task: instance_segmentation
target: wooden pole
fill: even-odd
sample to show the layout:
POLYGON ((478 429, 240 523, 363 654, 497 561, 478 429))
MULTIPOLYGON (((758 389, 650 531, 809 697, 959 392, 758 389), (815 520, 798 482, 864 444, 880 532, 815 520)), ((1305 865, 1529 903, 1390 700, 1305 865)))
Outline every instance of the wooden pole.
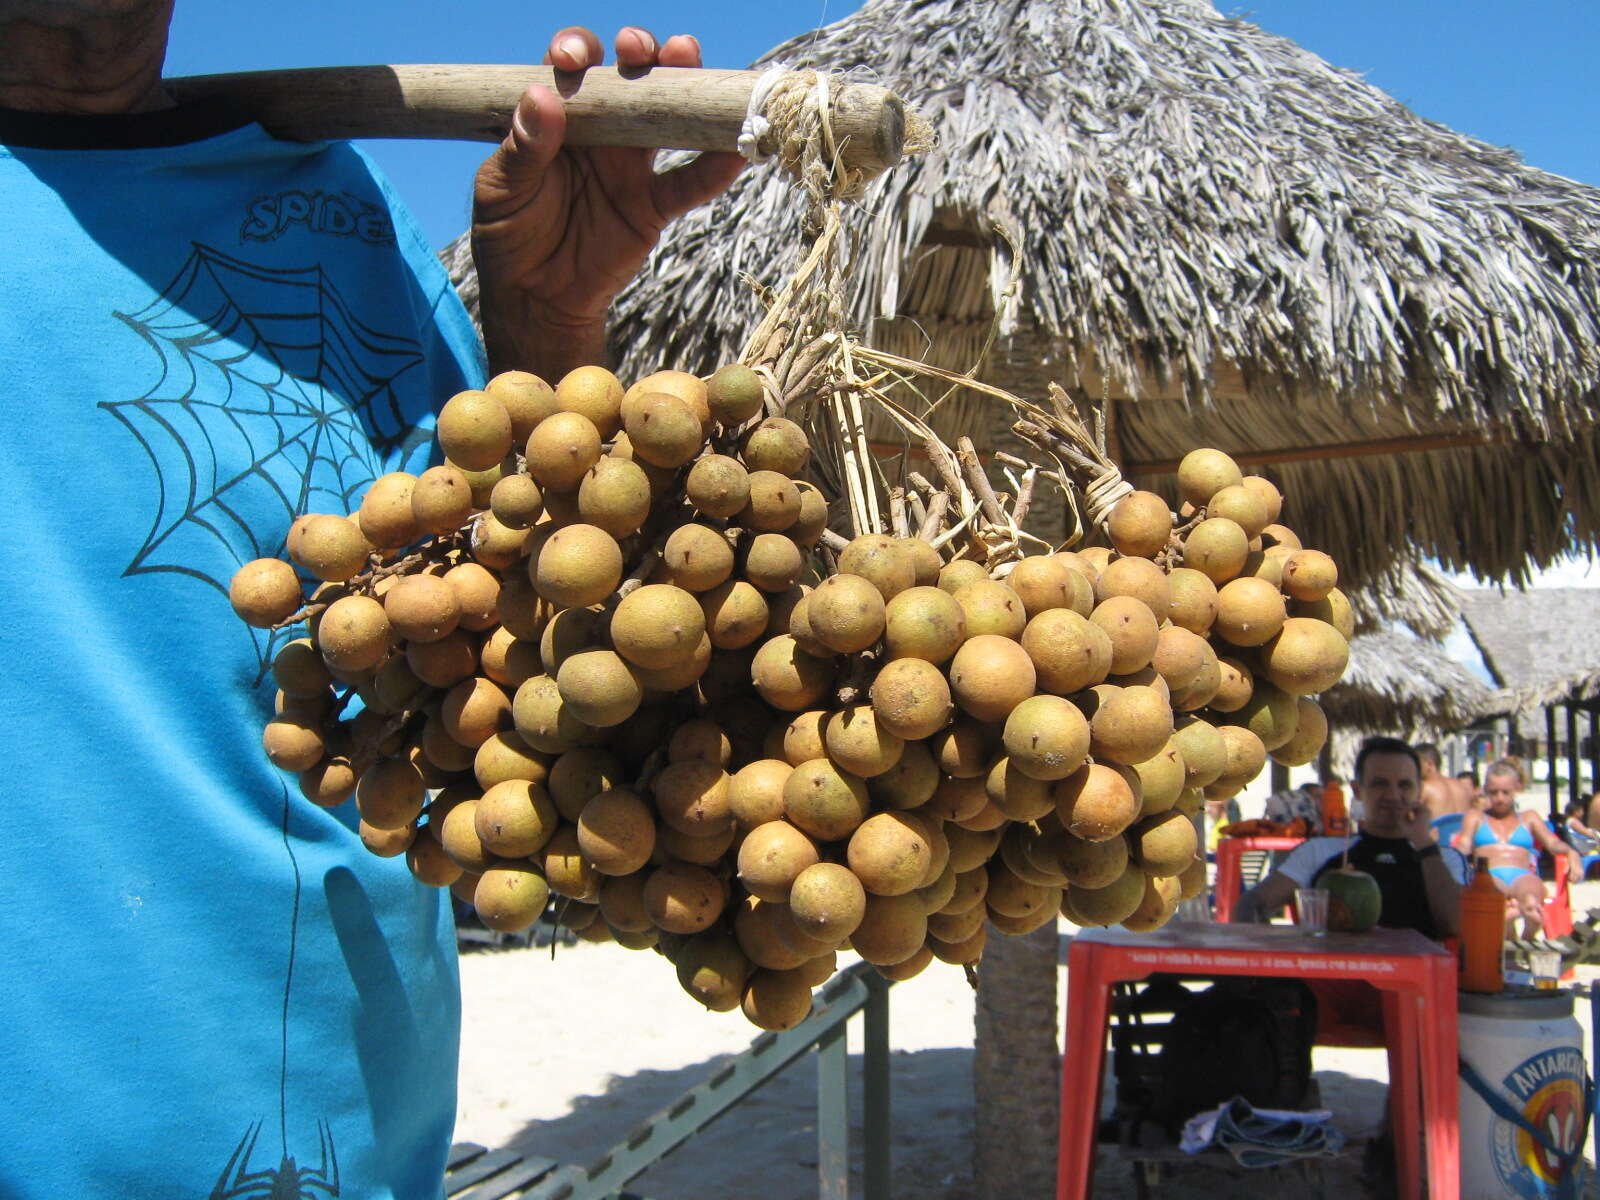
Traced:
POLYGON ((1559 792, 1556 774, 1556 739, 1557 731, 1555 707, 1546 705, 1545 709, 1546 721, 1546 738, 1545 757, 1547 764, 1547 779, 1549 796, 1550 818, 1553 823, 1559 818, 1559 792))
MULTIPOLYGON (((1236 450, 1228 452, 1238 465, 1274 464, 1341 458, 1376 456, 1485 445, 1502 439, 1481 432, 1408 437, 1308 446, 1285 447, 1269 450, 1236 450)), ((1124 466, 1124 475, 1174 474, 1181 459, 1129 461, 1124 466)))
MULTIPOLYGON (((1600 792, 1600 706, 1595 709, 1589 709, 1589 792, 1600 792)), ((1585 813, 1584 821, 1589 821, 1589 814, 1585 813)))
POLYGON ((1577 731, 1577 716, 1575 707, 1570 702, 1566 705, 1568 752, 1568 803, 1576 803, 1580 798, 1580 750, 1577 731))
MULTIPOLYGON (((520 95, 531 83, 549 86, 564 99, 569 144, 736 151, 759 71, 676 68, 621 72, 613 67, 595 67, 579 75, 543 66, 480 64, 413 64, 334 67, 180 77, 164 80, 165 89, 178 101, 221 99, 237 106, 277 137, 293 141, 368 138, 412 138, 499 142, 505 135, 520 95)), ((900 161, 904 149, 906 113, 898 96, 877 85, 830 82, 830 123, 843 166, 873 175, 900 161)))

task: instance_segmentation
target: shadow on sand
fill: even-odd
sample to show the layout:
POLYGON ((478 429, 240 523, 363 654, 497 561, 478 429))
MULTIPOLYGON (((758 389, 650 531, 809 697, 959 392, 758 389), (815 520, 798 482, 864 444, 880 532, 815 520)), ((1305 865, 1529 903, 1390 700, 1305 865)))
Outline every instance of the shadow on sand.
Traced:
MULTIPOLYGON (((801 1200, 817 1195, 816 1072, 814 1056, 795 1063, 633 1181, 629 1189, 652 1200, 801 1200)), ((893 1195, 930 1200, 953 1200, 970 1195, 972 1116, 972 1052, 966 1048, 891 1053, 893 1195)), ((570 1114, 529 1124, 509 1143, 513 1148, 573 1164, 588 1164, 624 1139, 634 1128, 704 1080, 728 1058, 719 1056, 694 1065, 671 1071, 648 1070, 612 1078, 604 1094, 576 1097, 570 1114)), ((850 1054, 850 1090, 852 1195, 860 1195, 861 1128, 861 1055, 850 1054)))

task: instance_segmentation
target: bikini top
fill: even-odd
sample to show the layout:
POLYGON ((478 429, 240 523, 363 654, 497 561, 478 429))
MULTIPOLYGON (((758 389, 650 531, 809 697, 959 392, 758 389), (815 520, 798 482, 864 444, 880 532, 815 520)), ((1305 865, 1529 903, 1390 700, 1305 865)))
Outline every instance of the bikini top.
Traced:
POLYGON ((1490 845, 1507 845, 1533 851, 1536 846, 1529 827, 1519 820, 1515 828, 1509 837, 1502 838, 1491 824, 1486 814, 1478 824, 1473 837, 1472 844, 1474 848, 1490 845))

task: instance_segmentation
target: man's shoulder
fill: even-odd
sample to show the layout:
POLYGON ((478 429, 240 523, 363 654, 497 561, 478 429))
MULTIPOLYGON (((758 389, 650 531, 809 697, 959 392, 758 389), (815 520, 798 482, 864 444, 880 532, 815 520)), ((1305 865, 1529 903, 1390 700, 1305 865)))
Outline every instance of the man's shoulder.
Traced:
POLYGON ((1353 839, 1337 836, 1318 836, 1306 840, 1291 852, 1291 856, 1320 861, 1330 856, 1343 853, 1347 845, 1351 844, 1353 839))
POLYGON ((1277 870, 1290 876, 1303 885, 1315 876, 1328 861, 1343 854, 1348 843, 1344 837, 1323 836, 1308 839, 1293 849, 1279 865, 1277 870))

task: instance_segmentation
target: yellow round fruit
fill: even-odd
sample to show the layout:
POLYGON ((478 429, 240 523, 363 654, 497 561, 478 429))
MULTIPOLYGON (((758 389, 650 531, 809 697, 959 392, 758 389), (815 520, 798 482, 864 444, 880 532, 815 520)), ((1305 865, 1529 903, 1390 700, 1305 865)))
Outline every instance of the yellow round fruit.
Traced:
POLYGON ((891 769, 903 753, 905 741, 879 722, 871 705, 856 705, 828 714, 822 725, 823 740, 827 757, 848 772, 868 780, 891 769))
POLYGON ((570 370, 557 384, 553 394, 560 411, 583 416, 594 426, 603 438, 611 438, 620 428, 623 391, 620 381, 608 370, 599 366, 587 365, 570 370))
POLYGON ((1190 451, 1180 462, 1178 470, 1178 486, 1183 499, 1196 507, 1207 505, 1213 496, 1226 487, 1242 484, 1243 476, 1236 463, 1229 455, 1216 449, 1203 448, 1190 451))
POLYGON ((948 724, 954 710, 949 684, 937 666, 920 658, 905 658, 886 663, 879 671, 870 689, 872 708, 883 728, 903 739, 918 739, 930 736, 948 724))
POLYGON ((737 857, 737 872, 740 883, 748 893, 766 901, 782 904, 789 902, 791 888, 799 875, 819 862, 816 844, 805 833, 785 820, 773 820, 750 830, 741 843, 737 857))
POLYGON ((713 518, 732 518, 742 511, 750 497, 750 477, 744 466, 735 459, 723 455, 707 454, 698 459, 688 473, 684 484, 686 496, 700 513, 713 518))
POLYGON ((911 814, 892 812, 872 815, 852 832, 847 847, 848 866, 869 895, 896 896, 910 893, 922 885, 932 860, 927 832, 911 814))
POLYGON ((755 416, 762 410, 764 391, 759 375, 750 368, 741 364, 729 364, 718 369, 706 383, 706 393, 710 414, 719 423, 728 428, 737 427, 755 416))
POLYGON ((915 586, 897 594, 885 607, 884 634, 889 660, 912 658, 935 664, 946 662, 967 637, 965 611, 956 599, 939 587, 915 586))
POLYGON ((1078 707, 1066 699, 1051 695, 1038 695, 1025 699, 1015 706, 1005 718, 1003 738, 1010 764, 1024 774, 1040 781, 1059 780, 1073 773, 1083 764, 1089 750, 1090 728, 1078 707))
POLYGON ((1249 540, 1242 527, 1230 519, 1213 516, 1202 521, 1187 534, 1184 541, 1183 566, 1201 572, 1215 584, 1220 585, 1237 576, 1244 567, 1249 553, 1249 540))
POLYGON ((1103 841, 1121 834, 1138 816, 1142 798, 1136 790, 1137 778, 1127 769, 1091 762, 1055 785, 1056 810, 1061 824, 1068 832, 1086 841, 1103 841))
POLYGON ((661 669, 681 663, 690 658, 706 630, 704 613, 699 602, 691 592, 672 585, 650 584, 631 591, 617 606, 609 623, 610 638, 615 649, 630 662, 646 668, 661 669))
POLYGON ((822 581, 806 599, 806 618, 812 635, 830 650, 839 653, 851 653, 867 649, 882 636, 885 626, 885 603, 879 590, 868 580, 851 574, 836 574, 822 581))
POLYGON ((1268 510, 1261 497, 1255 490, 1246 487, 1241 483, 1219 489, 1206 504, 1208 517, 1228 518, 1239 524, 1249 538, 1256 538, 1269 523, 1268 510))
POLYGON ((290 564, 274 558, 260 558, 247 563, 237 571, 230 582, 229 597, 235 613, 248 624, 261 628, 269 628, 283 621, 299 609, 302 603, 302 592, 299 579, 290 564))
POLYGON ((643 699, 643 690, 624 659, 611 650, 591 649, 570 656, 562 664, 557 674, 557 685, 564 705, 578 720, 593 728, 605 728, 621 724, 637 711, 643 699))
POLYGON ((1002 721, 1020 702, 1033 694, 1036 683, 1036 671, 1030 657, 1017 642, 1002 636, 983 634, 968 639, 956 653, 951 662, 949 676, 953 698, 962 709, 980 721, 1002 721))
POLYGON ((1158 644, 1159 630, 1157 618, 1144 602, 1131 596, 1112 596, 1101 602, 1091 613, 1089 620, 1106 634, 1111 646, 1110 675, 1126 675, 1141 670, 1150 664, 1158 644))
POLYGON ((751 664, 751 677, 758 691, 768 704, 783 711, 800 712, 820 701, 834 682, 833 662, 803 653, 792 636, 782 635, 767 640, 757 651, 751 664))
POLYGON ((442 465, 425 470, 417 479, 411 491, 411 509, 416 530, 420 534, 442 535, 456 531, 468 519, 474 506, 470 482, 462 471, 450 465, 442 465))
MULTIPOLYGON (((579 413, 564 410, 545 419, 531 433, 524 449, 528 472, 545 491, 566 492, 577 488, 589 470, 599 461, 602 451, 602 433, 589 418, 579 413)), ((552 502, 547 495, 544 503, 548 505, 552 502)))
POLYGON ((1105 630, 1075 610, 1055 609, 1041 613, 1029 622, 1021 637, 1021 645, 1035 666, 1039 688, 1053 693, 1068 695, 1103 682, 1110 673, 1112 660, 1112 643, 1105 630))
POLYGON ((1149 491, 1135 491, 1123 497, 1112 509, 1107 524, 1107 531, 1113 546, 1119 554, 1152 559, 1165 548, 1173 530, 1173 518, 1165 499, 1149 491))
POLYGON ((336 515, 312 513, 296 519, 288 535, 287 548, 290 559, 323 581, 337 582, 348 580, 363 568, 372 549, 356 520, 336 515))
POLYGON ((453 395, 441 409, 436 419, 436 435, 441 448, 448 459, 467 471, 484 471, 500 463, 513 448, 513 427, 510 415, 498 398, 484 391, 471 389, 453 395))
POLYGON ((532 580, 540 596, 554 604, 569 608, 583 608, 602 602, 616 590, 622 578, 623 564, 621 548, 611 535, 595 526, 581 523, 566 526, 553 533, 540 549, 533 565, 532 580))
POLYGON ((1348 663, 1349 651, 1348 641, 1331 625, 1313 618, 1292 617, 1285 621, 1281 631, 1266 647, 1262 655, 1265 671, 1271 682, 1288 694, 1298 696, 1321 692, 1339 682, 1348 663))
POLYGON ((1338 581, 1337 565, 1330 556, 1315 550, 1299 550, 1289 554, 1284 561, 1282 575, 1282 589, 1295 600, 1305 603, 1314 603, 1323 599, 1334 589, 1338 581))
POLYGON ((1287 766, 1296 766, 1309 764, 1318 756, 1328 737, 1328 721, 1320 707, 1307 696, 1296 697, 1296 723, 1294 731, 1284 743, 1270 752, 1274 761, 1287 766))
POLYGON ((1288 615, 1282 593, 1267 580, 1245 576, 1228 581, 1218 590, 1217 611, 1213 632, 1227 642, 1236 646, 1251 647, 1263 645, 1277 635, 1288 615))
POLYGON ((411 498, 417 478, 404 471, 385 474, 373 482, 363 498, 356 518, 363 534, 372 545, 380 549, 391 550, 406 546, 417 540, 421 533, 412 510, 411 498))
POLYGON ((803 933, 821 941, 837 941, 849 937, 859 925, 865 912, 866 893, 859 879, 848 867, 833 862, 819 862, 802 870, 793 880, 787 901, 793 920, 803 933))
POLYGON ((813 759, 796 766, 784 783, 785 815, 790 822, 819 841, 838 841, 850 836, 868 815, 869 801, 866 785, 860 778, 842 770, 827 759, 813 759))

